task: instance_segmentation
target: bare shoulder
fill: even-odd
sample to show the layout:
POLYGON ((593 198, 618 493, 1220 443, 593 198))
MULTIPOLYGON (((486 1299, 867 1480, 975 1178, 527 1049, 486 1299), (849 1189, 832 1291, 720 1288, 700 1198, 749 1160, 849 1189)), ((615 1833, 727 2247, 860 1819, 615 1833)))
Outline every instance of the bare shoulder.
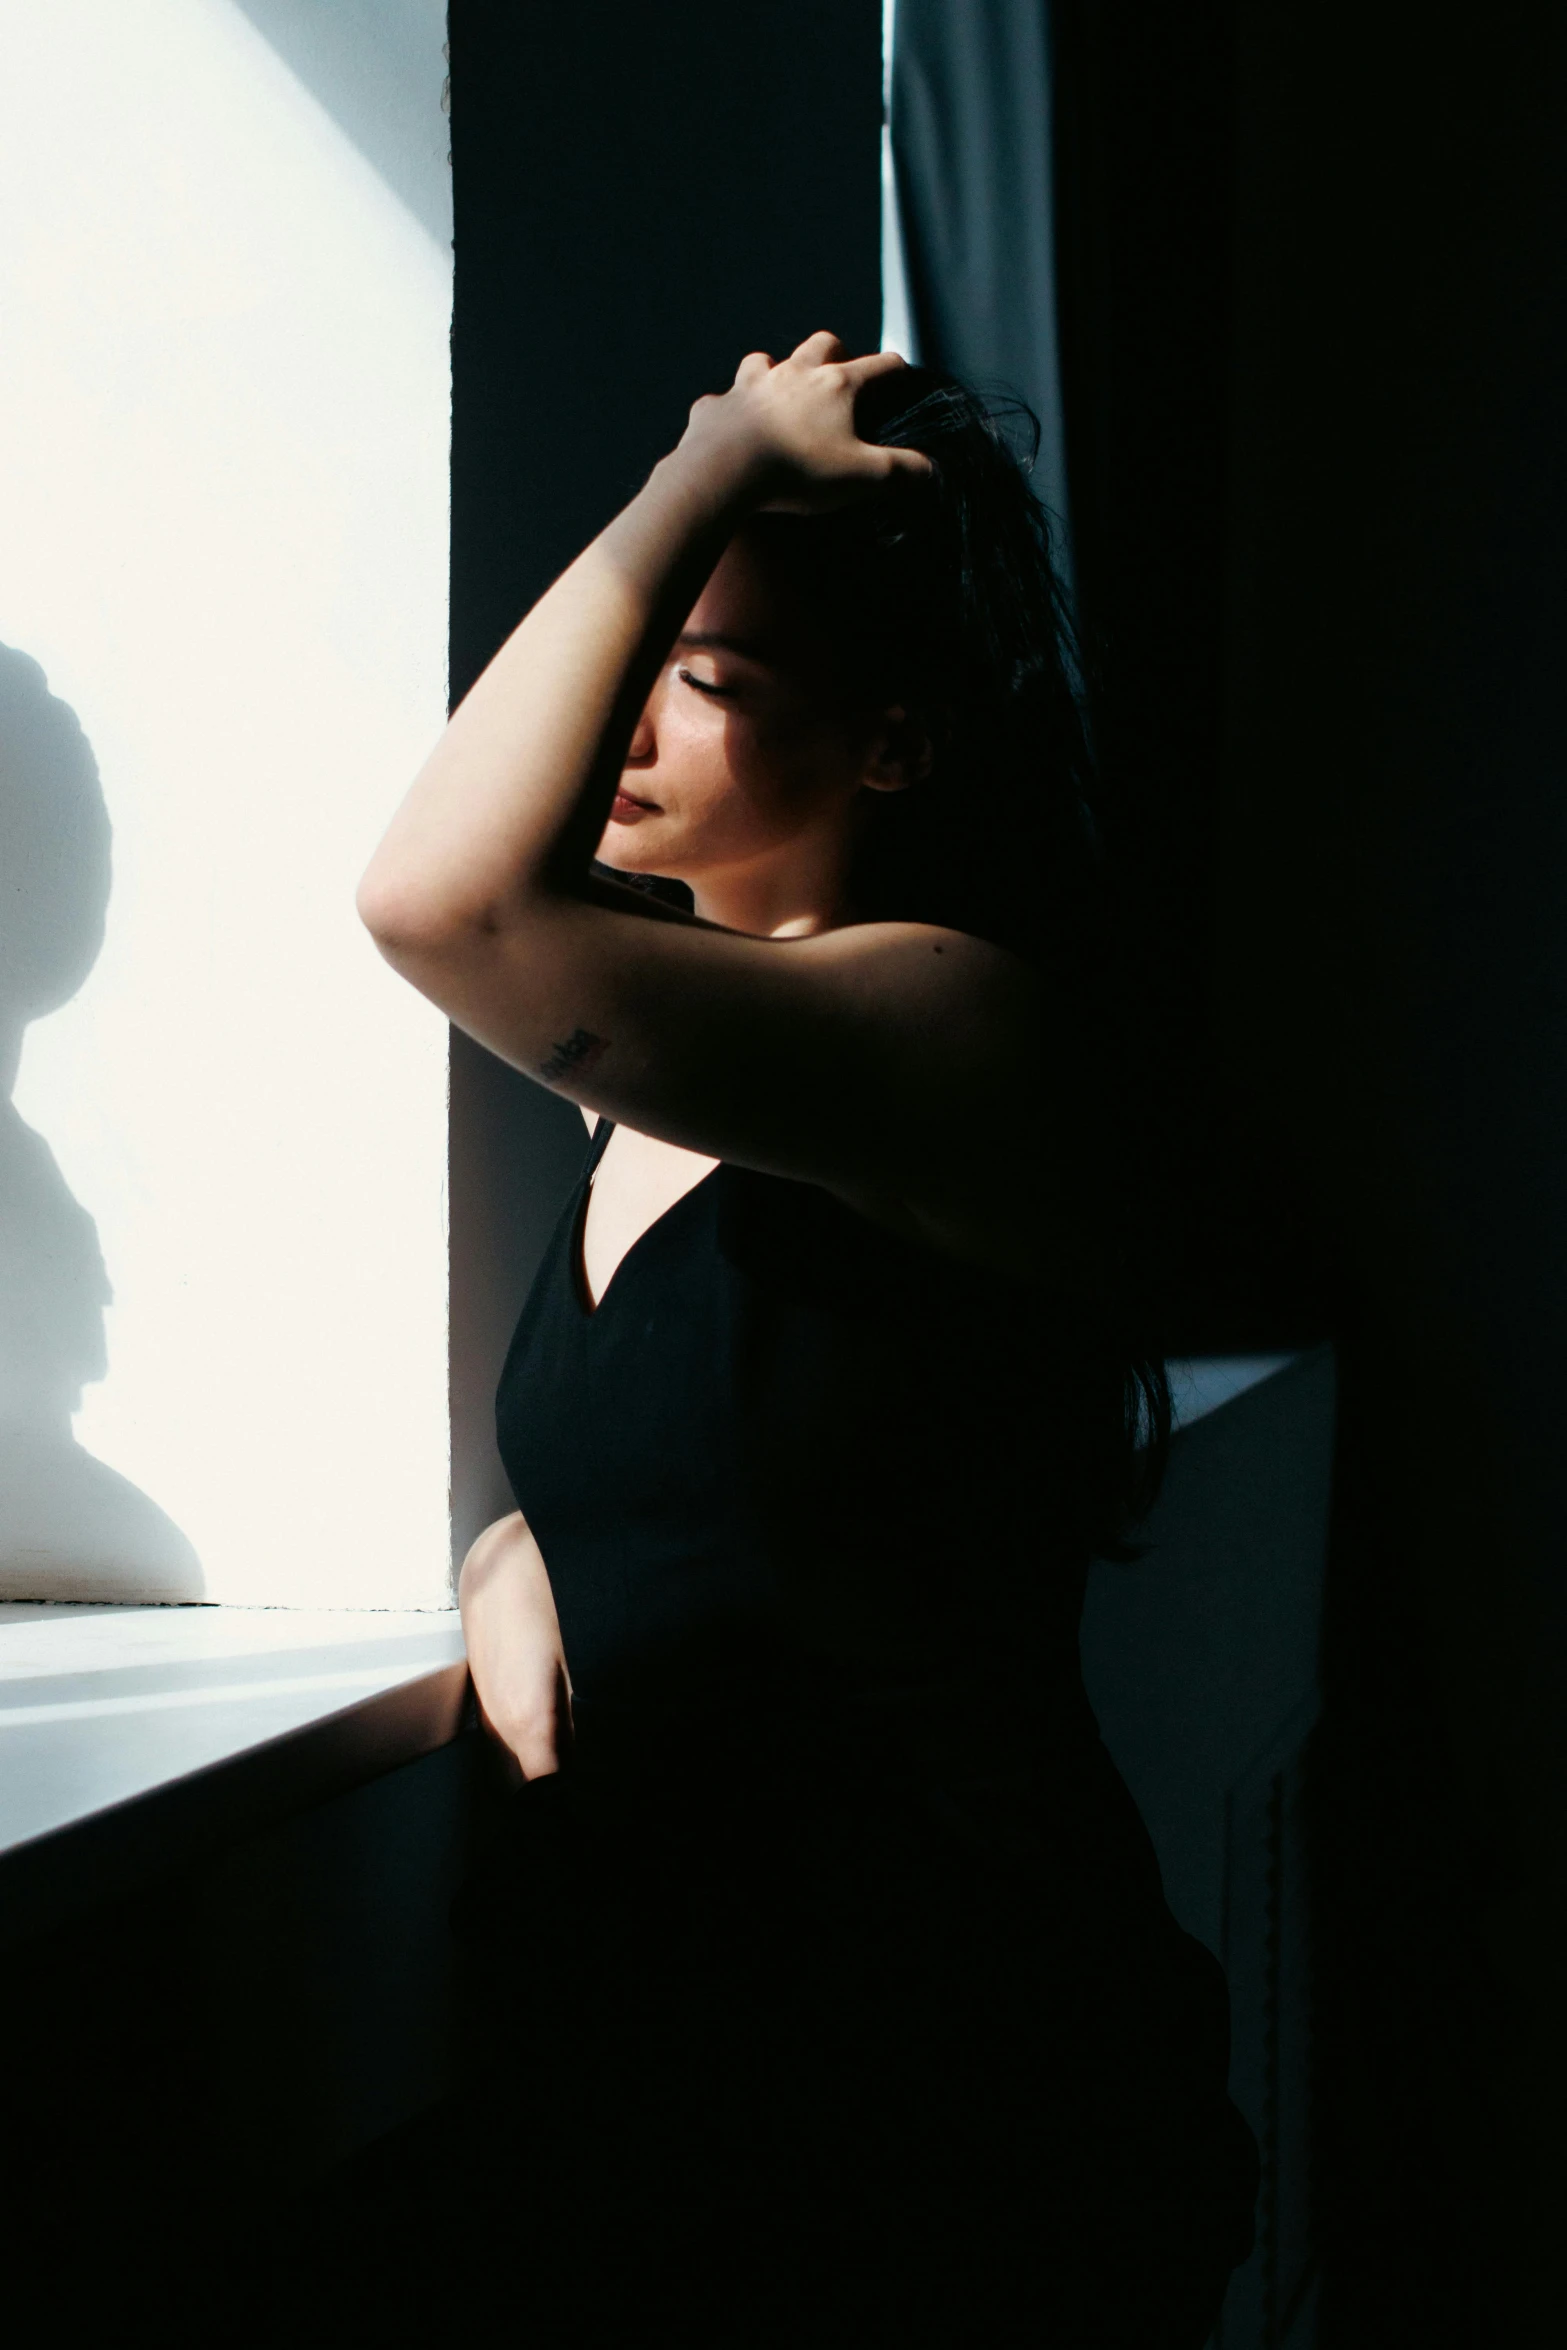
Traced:
POLYGON ((920 1128, 937 1126, 950 1135, 953 1112, 1017 1111, 1035 1093, 1041 1047, 1059 1015, 1042 975, 1020 956, 972 935, 928 925, 887 924, 839 934, 848 950, 865 958, 861 983, 874 1005, 874 1024, 886 1056, 887 1075, 920 1128))
POLYGON ((839 981, 858 979, 881 1020, 902 1013, 908 1022, 922 1027, 934 1015, 944 1031, 974 1043, 987 1034, 999 1041, 1037 1024, 1047 1005, 1041 976, 1019 955, 972 935, 934 925, 901 921, 852 924, 797 943, 839 981))
POLYGON ((876 1183, 838 1186, 848 1204, 944 1252, 1034 1278, 1058 1259, 1062 1214, 1072 1215, 1050 1175, 1060 1153, 1051 1149, 1045 1101, 1065 1094, 1075 1056, 1062 1012, 1042 974, 1020 956, 965 932, 900 922, 846 928, 813 941, 838 987, 849 989, 860 1005, 877 1068, 868 1089, 883 1136, 876 1183))

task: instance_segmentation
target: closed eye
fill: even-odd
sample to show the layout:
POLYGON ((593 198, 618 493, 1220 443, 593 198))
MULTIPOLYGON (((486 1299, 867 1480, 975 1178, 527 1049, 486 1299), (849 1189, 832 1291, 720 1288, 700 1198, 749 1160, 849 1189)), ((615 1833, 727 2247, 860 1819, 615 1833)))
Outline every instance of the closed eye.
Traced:
POLYGON ((700 679, 684 668, 679 668, 676 673, 680 681, 699 693, 715 698, 732 698, 735 689, 700 679))

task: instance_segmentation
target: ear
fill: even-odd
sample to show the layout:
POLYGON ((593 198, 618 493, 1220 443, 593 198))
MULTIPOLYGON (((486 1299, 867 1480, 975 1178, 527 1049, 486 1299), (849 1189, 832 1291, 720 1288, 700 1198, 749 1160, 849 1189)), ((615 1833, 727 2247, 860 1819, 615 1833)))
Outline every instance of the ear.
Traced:
POLYGON ((929 730, 923 721, 901 705, 892 705, 882 712, 869 734, 861 778, 864 788, 887 793, 904 790, 930 773, 934 758, 934 748, 929 730))

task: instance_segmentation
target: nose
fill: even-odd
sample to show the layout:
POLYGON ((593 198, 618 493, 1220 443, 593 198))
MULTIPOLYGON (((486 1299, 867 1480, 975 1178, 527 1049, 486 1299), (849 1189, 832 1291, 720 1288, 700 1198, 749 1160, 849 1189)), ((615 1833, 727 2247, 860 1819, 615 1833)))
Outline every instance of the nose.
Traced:
POLYGON ((656 751, 656 738, 653 721, 651 701, 643 707, 626 753, 626 765, 645 765, 651 763, 656 751))

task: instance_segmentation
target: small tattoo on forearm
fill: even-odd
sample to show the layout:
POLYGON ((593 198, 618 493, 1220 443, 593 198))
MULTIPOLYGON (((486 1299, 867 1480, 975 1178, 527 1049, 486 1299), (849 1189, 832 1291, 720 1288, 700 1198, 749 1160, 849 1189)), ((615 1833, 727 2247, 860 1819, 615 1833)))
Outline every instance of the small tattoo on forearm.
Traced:
POLYGON ((583 1027, 577 1027, 567 1040, 555 1042, 549 1058, 539 1067, 538 1074, 544 1082, 553 1084, 568 1076, 581 1074, 591 1069, 608 1049, 608 1040, 600 1037, 583 1027))

